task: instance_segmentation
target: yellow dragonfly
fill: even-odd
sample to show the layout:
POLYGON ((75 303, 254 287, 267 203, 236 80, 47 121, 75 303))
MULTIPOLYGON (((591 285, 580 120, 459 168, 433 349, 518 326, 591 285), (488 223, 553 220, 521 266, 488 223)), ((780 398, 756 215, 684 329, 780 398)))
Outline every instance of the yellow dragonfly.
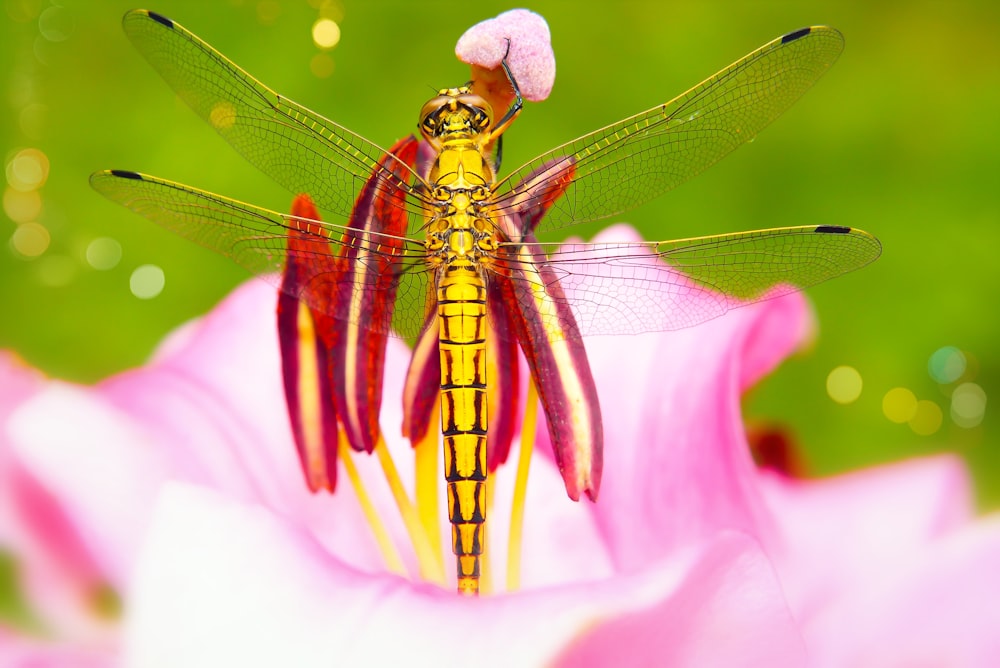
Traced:
POLYGON ((422 140, 405 139, 388 151, 264 86, 188 30, 156 12, 135 9, 123 18, 125 33, 182 98, 246 159, 294 193, 307 193, 317 206, 347 224, 324 222, 308 207, 284 214, 137 172, 118 170, 95 172, 90 183, 103 195, 184 236, 226 255, 310 307, 354 380, 349 403, 375 402, 376 410, 343 407, 353 427, 352 445, 369 450, 381 387, 379 348, 389 334, 423 342, 436 337, 445 471, 459 592, 477 593, 484 536, 487 465, 487 343, 514 340, 525 352, 546 413, 557 459, 571 497, 597 496, 601 463, 601 422, 581 340, 586 335, 632 334, 689 327, 725 313, 728 309, 801 289, 868 264, 880 254, 880 243, 867 232, 848 227, 816 225, 674 240, 627 243, 537 243, 535 233, 618 215, 675 187, 750 140, 801 96, 834 62, 844 46, 841 34, 830 27, 808 27, 777 38, 670 101, 561 145, 499 179, 496 144, 522 108, 515 79, 503 63, 516 100, 500 117, 470 86, 443 89, 421 109, 418 125, 422 140))

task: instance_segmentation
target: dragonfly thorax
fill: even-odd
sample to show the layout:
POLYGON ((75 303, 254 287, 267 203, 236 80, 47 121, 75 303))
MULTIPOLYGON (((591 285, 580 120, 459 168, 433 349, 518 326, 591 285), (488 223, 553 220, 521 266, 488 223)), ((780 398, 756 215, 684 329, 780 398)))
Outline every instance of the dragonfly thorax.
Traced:
POLYGON ((442 207, 439 212, 428 225, 426 245, 429 255, 434 256, 439 261, 448 262, 458 258, 465 258, 475 261, 483 253, 492 252, 496 248, 495 225, 490 221, 486 198, 490 192, 488 188, 481 186, 469 188, 457 188, 437 187, 434 192, 441 199, 442 207))
POLYGON ((430 166, 426 179, 432 187, 430 193, 436 208, 427 231, 432 232, 438 229, 471 229, 488 227, 484 221, 489 218, 489 206, 496 177, 492 163, 480 146, 472 142, 449 141, 437 154, 430 166))
POLYGON ((420 129, 426 139, 436 150, 436 155, 427 172, 426 180, 431 186, 430 195, 436 203, 436 210, 427 226, 427 250, 436 260, 448 262, 456 258, 474 258, 481 252, 487 252, 494 247, 493 231, 497 228, 490 222, 489 203, 496 177, 492 160, 487 154, 485 145, 489 138, 493 120, 492 108, 483 98, 472 93, 468 87, 441 89, 438 95, 426 103, 421 113, 420 129))

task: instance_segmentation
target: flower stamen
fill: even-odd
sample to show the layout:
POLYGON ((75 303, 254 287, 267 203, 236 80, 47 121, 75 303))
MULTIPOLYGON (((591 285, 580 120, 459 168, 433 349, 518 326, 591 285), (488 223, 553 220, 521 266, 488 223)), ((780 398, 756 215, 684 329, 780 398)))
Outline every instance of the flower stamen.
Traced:
POLYGON ((538 397, 533 380, 529 377, 527 396, 521 436, 521 442, 511 511, 507 563, 507 590, 512 592, 520 588, 521 560, 524 508, 529 469, 533 452, 536 429, 538 397))
POLYGON ((346 435, 341 431, 338 445, 339 457, 360 505, 362 512, 374 535, 377 544, 388 569, 392 572, 404 576, 408 574, 396 546, 393 543, 372 502, 370 497, 365 489, 352 459, 353 452, 347 442, 346 435))
POLYGON ((386 446, 383 436, 380 432, 374 451, 382 467, 384 475, 392 493, 416 554, 421 578, 441 585, 445 583, 444 569, 439 550, 434 549, 424 528, 416 507, 409 498, 386 446))
MULTIPOLYGON (((484 543, 482 553, 480 557, 480 594, 491 594, 493 590, 492 583, 492 575, 491 560, 489 556, 491 542, 489 536, 491 523, 487 522, 484 526, 484 543)), ((487 519, 491 516, 493 507, 495 490, 496 486, 495 481, 495 476, 491 474, 487 476, 485 483, 485 501, 484 508, 487 519)))
MULTIPOLYGON (((432 549, 433 555, 440 569, 444 568, 440 526, 439 499, 440 474, 439 469, 439 431, 429 428, 424 437, 414 446, 415 468, 415 501, 420 523, 432 549)), ((430 424, 436 424, 439 420, 439 408, 435 399, 433 412, 430 418, 430 424)))

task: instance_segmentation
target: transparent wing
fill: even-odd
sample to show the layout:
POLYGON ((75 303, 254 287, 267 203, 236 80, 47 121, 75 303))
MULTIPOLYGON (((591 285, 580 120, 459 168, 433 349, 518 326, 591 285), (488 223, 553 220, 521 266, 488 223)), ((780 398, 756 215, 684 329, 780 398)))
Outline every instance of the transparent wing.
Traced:
MULTIPOLYGON (((559 300, 569 306, 581 336, 631 334, 682 329, 722 315, 730 309, 794 292, 867 265, 876 259, 882 250, 878 240, 864 231, 846 227, 808 226, 764 230, 672 241, 580 244, 503 244, 486 265, 493 271, 518 282, 539 283, 542 273, 559 282, 565 296, 559 300)), ((533 303, 543 318, 559 319, 559 310, 554 302, 543 306, 533 303)), ((553 291, 518 289, 519 298, 537 300, 544 292, 551 301, 553 291)), ((555 327, 551 329, 572 331, 574 327, 555 327)))
POLYGON ((357 287, 357 276, 365 276, 362 290, 386 290, 380 277, 390 276, 399 282, 392 321, 365 323, 369 329, 406 338, 416 337, 424 325, 430 266, 425 262, 426 249, 415 240, 286 215, 169 181, 133 172, 110 170, 92 174, 90 183, 98 192, 175 233, 230 258, 251 272, 337 319, 356 323, 358 316, 351 313, 350 300, 331 301, 329 295, 340 287, 357 287), (294 293, 283 285, 282 274, 289 256, 300 259, 305 274, 294 293), (348 254, 352 255, 351 272, 339 270, 335 258, 348 254), (289 244, 289 234, 295 235, 295 244, 289 244), (355 271, 361 267, 374 269, 370 272, 355 271))
POLYGON ((412 214, 411 220, 422 223, 425 207, 419 177, 406 165, 385 163, 387 152, 368 140, 269 89, 188 30, 159 14, 146 10, 131 10, 123 18, 123 28, 140 53, 154 66, 180 97, 251 163, 294 194, 309 193, 318 207, 339 216, 348 217, 360 190, 373 173, 383 176, 386 189, 398 189, 410 195, 399 204, 412 214), (397 167, 410 178, 405 178, 393 173, 397 167))
POLYGON ((496 186, 498 212, 504 214, 531 205, 532 194, 522 185, 527 175, 547 165, 552 179, 564 178, 572 174, 572 182, 538 227, 539 232, 616 215, 657 197, 706 169, 737 147, 750 140, 789 107, 829 68, 843 49, 843 38, 836 29, 820 26, 792 32, 765 45, 670 102, 584 136, 536 158, 508 176, 496 186))

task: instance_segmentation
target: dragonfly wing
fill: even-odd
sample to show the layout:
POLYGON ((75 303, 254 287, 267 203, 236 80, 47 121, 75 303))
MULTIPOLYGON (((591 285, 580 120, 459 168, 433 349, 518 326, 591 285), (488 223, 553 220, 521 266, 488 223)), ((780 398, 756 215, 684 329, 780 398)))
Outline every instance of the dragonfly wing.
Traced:
POLYGON ((370 330, 410 338, 416 336, 423 326, 429 272, 424 245, 411 239, 282 214, 173 182, 134 172, 111 170, 93 173, 90 185, 110 199, 186 238, 230 258, 248 270, 330 316, 343 321, 362 324, 370 330), (365 319, 369 314, 359 314, 355 301, 328 298, 343 289, 360 287, 371 294, 384 289, 386 275, 398 282, 395 311, 380 320, 365 319), (289 256, 297 258, 302 271, 312 272, 293 282, 283 283, 282 274, 289 256), (337 257, 351 257, 353 271, 338 269, 337 257), (370 271, 359 271, 358 263, 370 271))
POLYGON ((882 249, 877 239, 862 230, 829 226, 804 226, 659 242, 536 244, 503 244, 487 266, 507 279, 535 283, 519 293, 536 300, 531 306, 548 325, 546 332, 566 332, 565 336, 573 336, 573 329, 565 327, 567 308, 571 312, 580 336, 632 334, 683 329, 723 314, 731 309, 800 290, 866 265, 875 260, 882 249), (564 297, 556 290, 538 289, 551 281, 559 281, 564 297), (547 302, 536 301, 545 293, 547 302))
POLYGON ((657 197, 703 171, 742 144, 749 141, 790 106, 831 66, 843 49, 843 36, 833 28, 821 26, 800 30, 774 40, 667 103, 584 136, 536 158, 509 175, 496 187, 498 212, 525 206, 525 198, 530 196, 523 184, 527 176, 544 164, 555 165, 551 178, 560 178, 560 170, 575 170, 573 181, 562 198, 556 201, 538 228, 539 232, 616 215, 657 197))
POLYGON ((422 214, 425 208, 418 185, 423 183, 410 168, 370 141, 271 90, 192 33, 173 21, 148 10, 131 10, 123 19, 124 30, 136 47, 188 105, 204 119, 247 160, 294 194, 307 193, 320 208, 345 218, 349 216, 358 194, 374 172, 385 178, 385 188, 399 189, 409 194, 402 204, 410 213, 422 214))

